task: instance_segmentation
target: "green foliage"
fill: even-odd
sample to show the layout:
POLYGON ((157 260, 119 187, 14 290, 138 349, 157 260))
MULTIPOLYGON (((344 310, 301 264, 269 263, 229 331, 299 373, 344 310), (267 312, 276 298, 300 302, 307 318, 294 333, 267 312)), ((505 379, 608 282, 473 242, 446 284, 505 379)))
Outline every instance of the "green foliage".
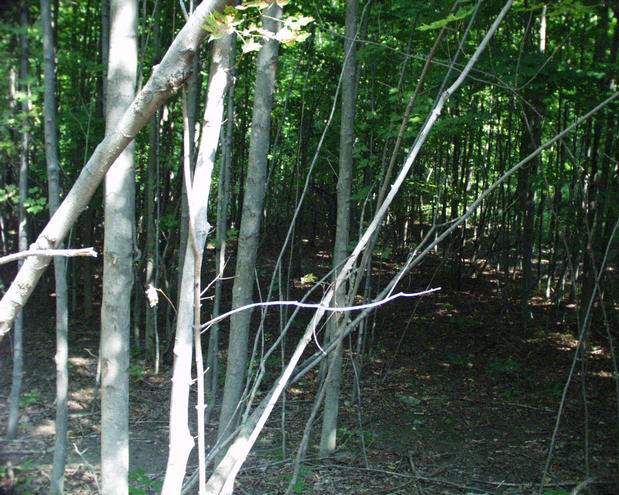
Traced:
POLYGON ((417 27, 418 30, 423 32, 424 31, 433 30, 442 28, 450 23, 461 20, 470 16, 474 12, 475 8, 473 7, 466 8, 461 6, 454 14, 450 13, 447 17, 432 22, 428 24, 424 24, 417 27))
POLYGON ((141 468, 136 469, 136 470, 129 472, 129 478, 130 482, 129 491, 129 495, 145 495, 153 493, 160 493, 162 488, 162 483, 158 480, 153 480, 148 477, 141 468))
POLYGON ((559 488, 548 488, 544 489, 544 495, 568 495, 573 492, 570 490, 563 489, 559 488))
POLYGON ((20 401, 20 406, 24 406, 37 403, 40 399, 40 395, 37 389, 32 389, 32 390, 24 392, 20 401))
POLYGON ((303 284, 311 284, 316 282, 316 278, 314 274, 312 273, 310 273, 305 275, 300 278, 300 283, 303 284))
MULTIPOLYGON (((296 42, 303 42, 309 37, 310 33, 303 30, 307 25, 313 21, 313 17, 305 16, 289 16, 281 20, 281 26, 276 34, 262 28, 255 22, 256 16, 247 17, 239 15, 242 10, 253 9, 264 10, 273 3, 259 0, 244 3, 235 7, 226 7, 224 13, 214 12, 209 15, 203 28, 210 33, 211 39, 219 39, 227 35, 236 33, 242 41, 242 48, 243 54, 260 50, 262 39, 275 39, 283 45, 290 45, 296 42)), ((277 2, 282 7, 287 4, 288 0, 281 0, 277 2)))
MULTIPOLYGON (((306 478, 310 477, 313 472, 311 468, 304 464, 299 465, 299 473, 296 481, 293 487, 293 493, 302 493, 308 484, 306 478)), ((283 479, 289 483, 292 478, 292 473, 286 473, 281 475, 277 476, 269 481, 269 483, 274 484, 279 484, 283 479)))
POLYGON ((504 359, 500 358, 496 358, 488 365, 489 369, 493 370, 500 373, 507 374, 513 374, 517 373, 522 369, 522 365, 513 360, 513 359, 509 357, 504 359))
POLYGON ((227 239, 231 240, 235 240, 238 238, 239 230, 233 227, 230 227, 227 232, 227 239))
POLYGON ((379 252, 381 259, 385 260, 390 259, 391 256, 393 251, 393 247, 391 246, 389 246, 383 249, 379 252))
POLYGON ((179 220, 177 215, 174 211, 170 211, 160 216, 159 221, 160 228, 164 231, 168 231, 177 228, 179 224, 179 220))
POLYGON ((134 380, 138 382, 141 382, 145 380, 146 376, 146 370, 144 366, 137 364, 135 364, 130 366, 129 373, 130 377, 134 380))
POLYGON ((351 450, 355 450, 361 448, 361 439, 362 437, 366 447, 371 443, 372 439, 372 435, 371 431, 361 430, 357 428, 352 429, 344 426, 337 429, 338 433, 340 447, 345 447, 343 446, 350 445, 351 450))
MULTIPOLYGON (((13 474, 15 478, 11 487, 11 493, 18 495, 28 495, 32 494, 32 485, 34 478, 26 474, 35 468, 32 466, 33 460, 28 460, 23 463, 12 467, 13 474), (24 479, 24 474, 26 475, 24 479)), ((6 465, 0 465, 0 479, 7 479, 9 467, 6 465)))
POLYGON ((0 203, 10 202, 13 204, 18 204, 19 202, 18 189, 17 185, 13 184, 7 184, 4 188, 0 188, 0 203))
POLYGON ((29 188, 29 193, 28 197, 24 202, 24 206, 27 212, 27 213, 35 215, 41 211, 45 210, 47 203, 47 198, 40 196, 40 191, 38 187, 29 188))
POLYGON ((298 478, 293 487, 293 493, 302 493, 307 484, 304 478, 309 477, 312 473, 311 468, 303 464, 299 465, 299 474, 298 478))

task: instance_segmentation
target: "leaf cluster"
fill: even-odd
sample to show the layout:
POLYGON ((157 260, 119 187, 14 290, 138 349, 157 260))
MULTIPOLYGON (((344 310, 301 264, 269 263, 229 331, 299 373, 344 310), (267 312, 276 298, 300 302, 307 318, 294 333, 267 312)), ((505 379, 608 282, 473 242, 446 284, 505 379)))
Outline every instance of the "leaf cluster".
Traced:
MULTIPOLYGON (((207 19, 204 29, 210 33, 210 37, 214 40, 236 33, 242 41, 242 53, 247 53, 259 50, 264 40, 273 39, 284 45, 290 45, 297 42, 303 42, 311 34, 303 29, 314 20, 312 17, 300 15, 290 16, 281 20, 281 28, 275 33, 261 27, 256 23, 261 15, 242 15, 242 11, 253 9, 264 10, 274 2, 257 0, 233 7, 227 6, 223 13, 213 12, 207 19)), ((275 3, 282 7, 287 4, 289 0, 281 0, 275 3)))

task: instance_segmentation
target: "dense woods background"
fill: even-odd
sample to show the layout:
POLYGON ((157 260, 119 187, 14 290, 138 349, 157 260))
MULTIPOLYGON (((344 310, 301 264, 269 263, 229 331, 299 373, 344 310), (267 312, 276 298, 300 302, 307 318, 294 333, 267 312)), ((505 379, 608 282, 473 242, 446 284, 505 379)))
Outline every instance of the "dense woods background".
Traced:
MULTIPOLYGON (((325 298, 402 170, 444 91, 457 79, 504 6, 496 2, 335 1, 249 2, 201 22, 212 37, 198 50, 192 79, 160 107, 134 141, 130 181, 135 187, 123 249, 127 250, 126 287, 111 299, 125 300, 130 316, 126 324, 131 391, 129 412, 143 407, 139 394, 158 386, 162 394, 155 410, 169 404, 169 377, 183 359, 189 373, 192 337, 204 347, 204 371, 192 371, 188 457, 195 434, 206 432, 206 443, 219 449, 199 463, 205 478, 226 455, 225 439, 249 438, 299 341, 309 345, 296 368, 268 436, 288 477, 266 488, 258 482, 250 493, 337 493, 320 487, 325 475, 303 459, 345 453, 343 464, 405 475, 431 493, 465 490, 478 478, 502 480, 497 467, 484 475, 453 469, 436 485, 427 438, 416 438, 397 461, 385 454, 367 455, 377 435, 395 428, 407 439, 420 424, 374 426, 378 401, 387 400, 374 395, 398 369, 410 369, 416 380, 390 385, 400 401, 395 411, 424 409, 418 377, 434 375, 453 412, 426 407, 426 415, 457 417, 459 391, 449 389, 450 379, 467 377, 481 417, 495 400, 477 395, 480 384, 530 380, 497 392, 526 423, 528 406, 553 412, 535 436, 537 454, 503 486, 477 484, 477 492, 528 493, 534 481, 542 493, 565 493, 575 488, 593 493, 613 493, 619 466, 619 379, 615 349, 617 334, 617 230, 619 219, 619 144, 617 128, 618 2, 516 1, 461 86, 450 96, 384 217, 332 300, 325 298), (311 327, 320 308, 264 307, 225 318, 192 336, 194 326, 252 301, 300 301, 350 307, 383 299, 393 293, 442 289, 418 299, 401 298, 374 311, 335 313, 311 327), (557 473, 550 473, 563 419, 575 418, 578 434, 557 473), (533 384, 547 372, 555 377, 541 403, 533 384), (319 366, 322 350, 344 332, 349 334, 319 366), (185 327, 190 356, 180 355, 179 327, 185 327), (181 284, 187 256, 198 263, 189 267, 190 289, 181 284), (194 420, 194 404, 205 399, 206 418, 194 420), (569 350, 570 356, 555 360, 552 342, 569 350), (188 324, 183 319, 182 290, 188 290, 188 324), (287 418, 287 401, 305 404, 287 418), (196 279, 201 293, 198 312, 192 290, 196 279), (557 135, 587 114, 587 118, 555 141, 557 135), (441 375, 440 362, 456 375, 441 375)), ((66 194, 104 136, 116 128, 106 112, 122 93, 110 88, 110 8, 122 8, 132 1, 2 2, 0 12, 0 257, 23 250, 39 235, 57 205, 50 195, 50 132, 42 125, 56 107, 60 201, 66 194), (45 8, 52 30, 45 35, 45 8), (56 89, 44 86, 55 75, 56 89)), ((32 383, 53 371, 54 313, 59 287, 48 269, 26 306, 24 322, 25 386, 20 386, 21 342, 13 330, 2 342, 2 417, 8 419, 0 454, 12 464, 0 471, 1 486, 19 491, 27 479, 46 492, 50 483, 22 468, 30 456, 8 442, 11 436, 32 438, 29 422, 15 420, 10 434, 8 402, 19 408, 21 417, 38 418, 31 408, 44 401, 53 417, 53 379, 32 383), (10 372, 14 363, 13 396, 9 402, 10 372)), ((81 404, 97 434, 99 372, 96 365, 101 318, 106 318, 103 256, 66 258, 69 355, 89 362, 69 361, 70 390, 88 390, 68 407, 74 419, 81 404)), ((135 93, 140 92, 194 9, 193 2, 136 1, 135 93)), ((107 243, 121 235, 119 221, 104 222, 104 189, 98 189, 63 242, 66 248, 92 247, 103 255, 107 243)), ((133 457, 121 473, 125 488, 103 484, 102 493, 149 493, 164 477, 168 443, 166 430, 151 461, 133 457), (145 469, 152 461, 160 472, 145 469)), ((70 486, 54 493, 88 493, 94 487, 68 468, 70 486)), ((16 274, 16 263, 0 264, 0 287, 4 293, 16 274)), ((362 493, 364 483, 337 476, 342 493, 362 493)), ((202 482, 200 493, 226 493, 227 488, 202 482)), ((186 470, 171 453, 166 472, 186 470)), ((56 452, 61 459, 72 449, 57 443, 56 452)), ((175 453, 174 426, 170 422, 170 447, 175 453)), ((163 493, 178 493, 167 478, 163 493)), ((113 455, 111 475, 122 461, 113 455)), ((88 472, 99 473, 95 456, 88 472)), ((223 471, 231 484, 237 472, 223 471)))

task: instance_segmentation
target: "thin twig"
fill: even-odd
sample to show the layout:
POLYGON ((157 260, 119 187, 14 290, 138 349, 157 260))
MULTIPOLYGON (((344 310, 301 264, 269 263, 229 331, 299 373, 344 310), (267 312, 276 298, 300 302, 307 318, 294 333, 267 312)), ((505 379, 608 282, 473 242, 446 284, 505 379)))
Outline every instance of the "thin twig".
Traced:
POLYGON ((86 465, 92 472, 93 477, 97 488, 98 493, 101 494, 101 489, 99 484, 95 467, 84 457, 83 452, 80 451, 75 443, 73 443, 74 450, 86 465))
POLYGON ((326 305, 318 303, 305 303, 290 300, 286 301, 268 301, 249 304, 232 310, 210 320, 201 326, 202 332, 206 331, 211 326, 233 314, 258 307, 275 306, 294 306, 308 309, 323 310, 327 312, 350 312, 360 310, 364 310, 381 306, 395 299, 402 297, 418 297, 435 292, 440 291, 442 287, 438 287, 419 292, 411 293, 400 292, 373 302, 359 305, 336 307, 326 305))

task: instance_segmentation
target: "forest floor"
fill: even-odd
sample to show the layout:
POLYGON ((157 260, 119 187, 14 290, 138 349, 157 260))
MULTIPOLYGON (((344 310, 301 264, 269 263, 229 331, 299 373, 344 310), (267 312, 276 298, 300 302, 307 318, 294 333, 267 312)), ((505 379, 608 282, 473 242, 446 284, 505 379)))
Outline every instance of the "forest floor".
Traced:
MULTIPOLYGON (((577 346, 573 308, 558 309, 539 296, 533 299, 529 333, 523 337, 516 305, 504 302, 495 273, 483 273, 479 278, 463 277, 458 289, 445 287, 438 293, 418 300, 400 299, 377 311, 368 325, 368 350, 361 369, 360 400, 353 394, 354 370, 347 350, 340 412, 339 449, 331 459, 317 459, 315 434, 293 493, 312 494, 537 494, 551 444, 554 448, 542 494, 555 495, 583 492, 598 494, 619 493, 619 442, 617 398, 608 342, 593 332, 585 362, 578 361, 567 394, 555 440, 551 443, 562 394, 577 346)), ((25 340, 25 367, 19 435, 13 442, 0 437, 0 493, 47 493, 54 441, 54 356, 53 319, 28 312, 25 340)), ((68 494, 98 494, 99 402, 93 400, 96 365, 98 318, 72 320, 70 371, 71 378, 69 447, 65 489, 68 494)), ((154 493, 164 473, 167 460, 170 367, 155 375, 138 361, 132 365, 130 434, 132 493, 154 493)), ((289 483, 293 457, 313 403, 315 384, 312 375, 288 389, 285 404, 287 452, 282 452, 281 405, 277 408, 237 480, 235 494, 281 494, 289 483)), ((5 435, 11 375, 9 337, 0 344, 0 435, 5 435)), ((404 282, 403 291, 424 289, 434 269, 431 261, 423 272, 404 282)), ((384 264, 379 268, 383 278, 396 267, 384 264)), ((211 439, 216 429, 214 413, 207 429, 211 439)), ((192 456, 190 473, 197 463, 192 456)), ((319 432, 320 420, 313 429, 319 432)))

